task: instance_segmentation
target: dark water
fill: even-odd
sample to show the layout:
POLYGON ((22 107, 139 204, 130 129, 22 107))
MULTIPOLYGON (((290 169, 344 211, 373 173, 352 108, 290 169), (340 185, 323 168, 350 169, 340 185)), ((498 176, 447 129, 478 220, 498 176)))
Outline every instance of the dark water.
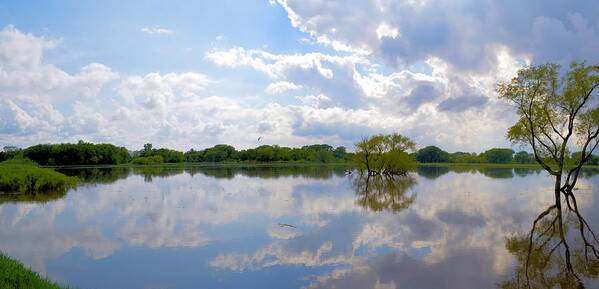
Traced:
MULTIPOLYGON (((80 288, 375 288, 524 288, 522 268, 526 255, 525 240, 537 215, 554 202, 551 179, 545 172, 523 169, 474 169, 460 170, 438 167, 421 167, 408 178, 386 179, 367 179, 345 174, 343 168, 319 167, 295 167, 291 168, 214 169, 199 168, 179 169, 101 169, 67 170, 63 172, 85 178, 86 184, 66 194, 32 197, 0 196, 0 250, 56 281, 80 288)), ((576 288, 576 284, 559 268, 565 252, 559 248, 547 264, 533 261, 541 258, 533 251, 528 271, 538 288, 576 288)), ((598 177, 595 171, 585 171, 576 194, 580 210, 595 231, 599 231, 598 177)), ((573 236, 570 245, 578 276, 588 288, 599 288, 594 270, 599 268, 579 255, 584 246, 573 236)))

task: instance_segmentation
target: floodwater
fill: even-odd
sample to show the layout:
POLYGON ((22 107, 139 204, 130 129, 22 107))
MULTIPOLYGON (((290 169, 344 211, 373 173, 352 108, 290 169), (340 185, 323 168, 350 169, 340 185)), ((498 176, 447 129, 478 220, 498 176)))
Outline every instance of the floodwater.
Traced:
MULTIPOLYGON (((554 202, 552 179, 544 171, 524 169, 452 169, 445 167, 421 167, 407 177, 391 179, 361 177, 356 173, 346 174, 344 168, 314 166, 234 169, 223 168, 69 169, 62 172, 84 179, 83 185, 66 193, 32 197, 0 195, 0 250, 60 284, 81 288, 141 289, 164 288, 362 288, 461 288, 526 288, 526 282, 532 282, 532 288, 576 288, 578 281, 564 269, 565 251, 551 233, 533 240, 539 250, 531 250, 527 269, 523 270, 528 254, 528 234, 536 217, 554 202)), ((599 231, 598 172, 588 170, 582 175, 575 193, 580 211, 594 231, 599 231)), ((588 288, 598 288, 599 265, 584 258, 584 243, 570 231, 569 248, 576 277, 588 288)), ((576 221, 565 225, 577 230, 576 221)))

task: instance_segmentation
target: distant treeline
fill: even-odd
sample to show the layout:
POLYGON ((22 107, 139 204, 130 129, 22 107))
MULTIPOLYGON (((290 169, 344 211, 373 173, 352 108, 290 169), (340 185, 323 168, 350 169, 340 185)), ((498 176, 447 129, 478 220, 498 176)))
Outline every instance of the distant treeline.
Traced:
POLYGON ((350 161, 354 155, 346 151, 345 147, 340 146, 335 148, 326 144, 319 144, 304 146, 300 148, 293 148, 274 145, 264 145, 254 148, 243 150, 237 150, 233 146, 222 144, 201 150, 192 149, 186 152, 163 148, 156 149, 150 144, 146 144, 141 151, 129 151, 123 147, 118 147, 111 144, 93 144, 80 141, 75 144, 41 144, 22 149, 14 147, 5 147, 4 151, 0 152, 0 161, 17 157, 22 157, 30 159, 41 165, 101 165, 130 163, 139 164, 153 164, 168 163, 242 161, 257 162, 285 162, 289 161, 330 163, 350 161))
MULTIPOLYGON (((511 163, 524 164, 532 164, 536 163, 535 156, 531 153, 524 151, 515 152, 509 148, 493 148, 479 154, 476 153, 460 152, 449 153, 435 146, 427 146, 427 147, 420 149, 411 155, 419 162, 422 163, 486 163, 507 164, 511 163)), ((585 163, 589 165, 599 165, 599 157, 594 155, 585 163)), ((575 152, 570 155, 570 159, 580 159, 580 152, 575 152)))
MULTIPOLYGON (((218 162, 311 162, 330 163, 351 161, 355 155, 347 151, 345 147, 341 146, 335 148, 326 144, 307 145, 300 148, 293 148, 274 145, 264 145, 254 148, 242 150, 238 150, 229 145, 221 144, 201 150, 191 149, 185 152, 164 148, 155 149, 151 144, 146 144, 140 151, 129 151, 125 148, 109 144, 95 144, 79 141, 78 143, 50 144, 41 144, 22 149, 14 147, 5 147, 0 153, 0 161, 10 159, 16 156, 28 158, 42 165, 109 165, 130 163, 139 164, 218 162)), ((411 154, 412 158, 421 163, 496 163, 503 164, 507 163, 530 164, 536 163, 533 155, 525 151, 514 152, 511 148, 493 148, 481 153, 456 152, 450 153, 435 146, 428 146, 418 150, 411 154)), ((592 165, 599 165, 599 157, 593 155, 586 164, 592 165)), ((581 153, 573 152, 570 158, 576 158, 581 153)))
POLYGON ((164 148, 158 149, 153 149, 151 144, 145 144, 143 150, 132 154, 134 155, 132 162, 140 164, 162 163, 199 162, 247 161, 267 162, 280 161, 297 161, 326 163, 337 162, 344 162, 352 159, 353 154, 346 151, 346 148, 342 146, 335 148, 326 144, 319 144, 304 146, 300 148, 293 148, 274 145, 264 145, 254 148, 243 150, 238 150, 229 145, 221 144, 202 150, 196 150, 192 149, 184 153, 179 151, 164 148))

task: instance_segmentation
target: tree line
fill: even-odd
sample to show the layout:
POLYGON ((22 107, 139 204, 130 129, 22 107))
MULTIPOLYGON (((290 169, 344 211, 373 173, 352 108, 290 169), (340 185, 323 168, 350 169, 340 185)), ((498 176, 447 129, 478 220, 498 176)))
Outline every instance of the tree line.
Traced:
MULTIPOLYGON (((416 161, 423 163, 485 163, 508 164, 512 163, 521 164, 532 164, 536 163, 534 154, 524 151, 515 152, 512 148, 493 148, 478 154, 477 153, 459 152, 450 153, 435 146, 428 146, 421 149, 412 154, 416 161)), ((591 155, 585 163, 588 165, 599 165, 599 157, 595 155, 591 155)), ((581 152, 577 151, 569 154, 566 159, 566 161, 580 159, 581 152)))
MULTIPOLYGON (((366 160, 374 173, 404 172, 397 164, 409 164, 405 169, 410 169, 417 163, 494 163, 505 164, 509 163, 526 164, 532 164, 536 163, 534 155, 525 151, 516 152, 509 148, 493 148, 481 153, 456 152, 450 153, 435 146, 429 146, 416 150, 414 143, 397 134, 385 136, 377 135, 361 141, 356 144, 356 153, 348 152, 346 148, 341 146, 335 148, 326 144, 317 144, 294 148, 275 145, 264 145, 253 148, 239 150, 230 145, 222 144, 200 150, 191 149, 185 152, 164 148, 153 148, 152 144, 145 144, 142 150, 132 151, 110 144, 96 144, 80 141, 76 143, 50 144, 39 144, 22 149, 7 145, 0 153, 0 161, 10 159, 16 156, 28 158, 42 165, 110 165, 130 163, 139 164, 184 163, 240 161, 255 162, 311 162, 330 163, 357 160, 358 166, 366 166, 366 160), (402 158, 401 162, 395 162, 396 158, 402 158), (366 159, 358 157, 364 157, 364 153, 368 154, 366 159)), ((599 165, 599 156, 592 155, 585 163, 589 165, 599 165)), ((580 151, 569 154, 571 159, 579 159, 580 151)))
POLYGON ((96 144, 80 141, 76 143, 50 144, 40 144, 22 149, 14 147, 6 147, 0 153, 0 161, 17 157, 28 158, 42 165, 109 165, 129 163, 138 164, 183 163, 238 161, 257 162, 309 162, 330 163, 351 161, 354 153, 348 152, 344 146, 335 147, 325 144, 317 144, 304 146, 300 148, 293 148, 275 145, 264 145, 254 148, 239 150, 230 145, 221 144, 201 150, 190 149, 186 152, 165 148, 153 148, 153 144, 147 143, 140 151, 129 151, 124 147, 120 147, 110 144, 96 144))

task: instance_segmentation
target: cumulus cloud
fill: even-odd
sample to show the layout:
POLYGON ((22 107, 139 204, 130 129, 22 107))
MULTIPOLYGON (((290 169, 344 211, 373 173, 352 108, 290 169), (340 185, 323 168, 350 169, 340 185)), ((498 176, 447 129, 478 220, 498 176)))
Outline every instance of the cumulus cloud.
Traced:
MULTIPOLYGON (((121 139, 123 144, 137 146, 146 141, 182 148, 228 142, 240 147, 256 145, 253 140, 262 135, 282 145, 298 145, 313 142, 326 142, 349 146, 359 137, 378 132, 399 132, 414 138, 421 145, 436 144, 450 150, 480 150, 485 146, 509 145, 502 135, 513 119, 513 112, 496 98, 495 83, 513 77, 518 69, 529 64, 550 61, 565 64, 574 59, 597 61, 599 27, 592 12, 599 8, 597 3, 549 3, 534 1, 525 3, 465 1, 458 4, 438 0, 416 1, 315 1, 273 0, 287 15, 292 26, 305 33, 299 44, 302 49, 271 51, 242 46, 235 39, 227 37, 234 47, 218 46, 204 54, 204 59, 225 70, 248 69, 258 72, 267 79, 256 80, 259 91, 227 93, 226 97, 211 87, 221 85, 206 72, 148 73, 121 75, 105 65, 97 63, 85 64, 78 72, 70 73, 44 61, 43 52, 60 45, 61 41, 22 32, 10 25, 0 31, 0 92, 4 113, 0 118, 0 141, 20 144, 85 137, 90 140, 111 141, 130 134, 131 140, 121 139), (265 101, 242 97, 247 94, 263 93, 282 97, 265 101), (90 112, 82 120, 73 119, 76 114, 85 115, 85 106, 90 112), (203 139, 184 132, 203 134, 203 139)), ((169 35, 175 31, 158 26, 141 28, 144 33, 169 35)))
POLYGON ((276 0, 278 4, 286 11, 292 25, 318 39, 327 39, 332 48, 345 47, 342 51, 357 49, 368 51, 392 65, 411 63, 431 57, 442 58, 458 69, 486 69, 496 63, 493 57, 495 45, 508 46, 517 57, 531 56, 537 62, 554 61, 567 63, 573 59, 581 58, 591 61, 598 61, 597 56, 590 53, 599 43, 596 36, 599 28, 594 22, 595 16, 591 11, 596 11, 599 7, 597 3, 531 1, 524 3, 509 1, 498 3, 491 3, 476 1, 465 1, 458 4, 439 0, 417 1, 351 1, 351 3, 334 1, 316 1, 276 0), (518 7, 517 14, 512 7, 518 7))
POLYGON ((47 64, 43 60, 44 50, 54 48, 60 41, 36 36, 22 32, 12 26, 6 26, 0 33, 0 101, 3 113, 0 119, 0 141, 9 144, 29 143, 33 141, 44 142, 60 139, 73 133, 70 126, 71 120, 65 113, 63 109, 57 107, 57 103, 68 102, 81 104, 81 101, 95 101, 94 97, 109 83, 118 78, 118 74, 105 65, 94 63, 83 66, 78 73, 70 74, 51 64, 47 64))

